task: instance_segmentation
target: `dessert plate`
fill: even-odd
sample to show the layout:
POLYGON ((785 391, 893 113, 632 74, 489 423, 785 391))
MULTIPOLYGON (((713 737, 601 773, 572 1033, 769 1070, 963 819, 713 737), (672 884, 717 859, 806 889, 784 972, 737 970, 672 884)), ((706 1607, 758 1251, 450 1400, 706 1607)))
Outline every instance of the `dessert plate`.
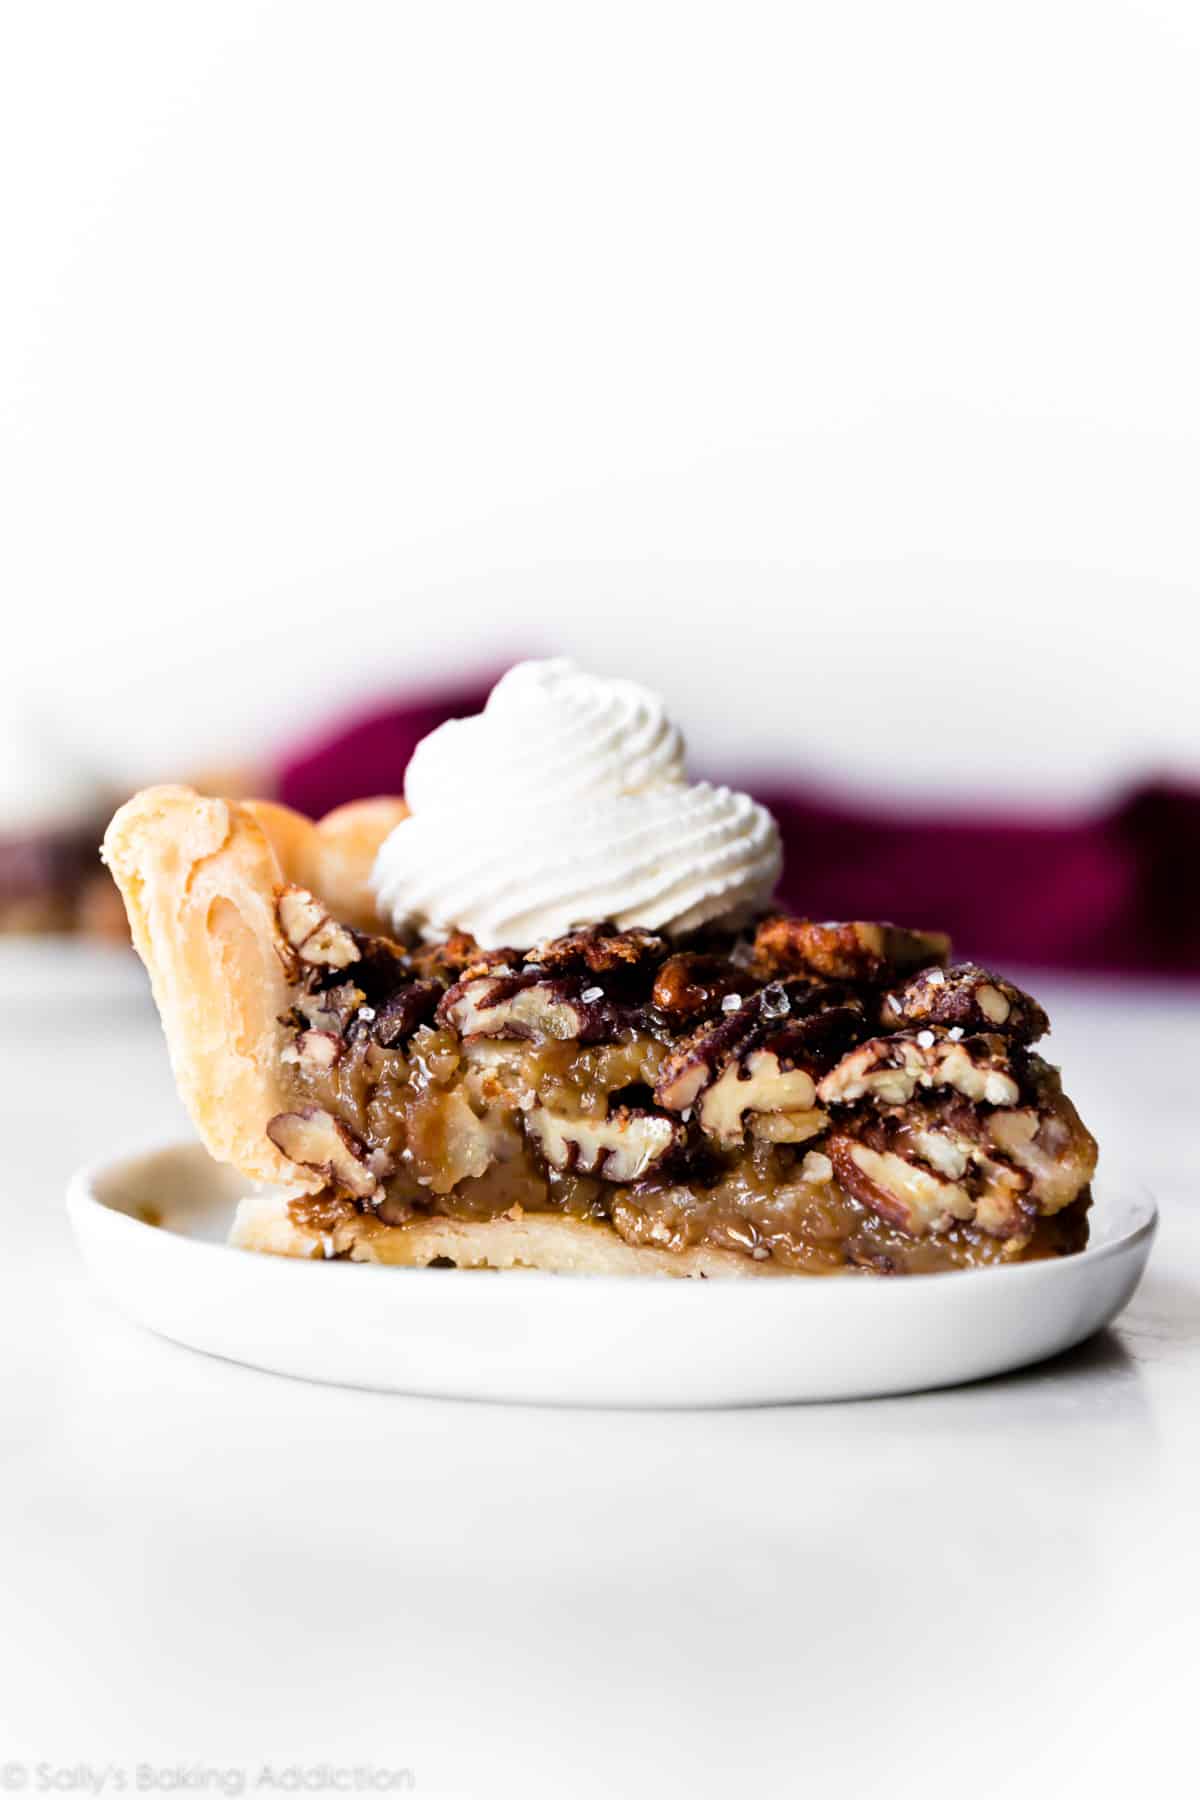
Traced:
POLYGON ((81 1170, 70 1183, 66 1205, 90 1273, 128 1317, 180 1344, 257 1368, 310 1380, 416 1395, 553 1404, 698 1407, 865 1398, 958 1384, 1031 1364, 1075 1345, 1115 1318, 1129 1301, 1145 1268, 1158 1217, 1149 1198, 1102 1194, 1093 1211, 1093 1243, 1077 1257, 996 1269, 889 1279, 845 1277, 710 1281, 405 1269, 278 1258, 229 1248, 223 1241, 247 1183, 194 1144, 180 1144, 81 1170))

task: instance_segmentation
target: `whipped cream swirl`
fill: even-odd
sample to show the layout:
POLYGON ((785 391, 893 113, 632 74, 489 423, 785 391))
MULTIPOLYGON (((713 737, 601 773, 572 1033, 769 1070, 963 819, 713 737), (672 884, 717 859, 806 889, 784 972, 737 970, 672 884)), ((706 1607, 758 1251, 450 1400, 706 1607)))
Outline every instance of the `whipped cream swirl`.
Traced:
POLYGON ((603 919, 677 935, 716 920, 735 922, 769 899, 782 866, 778 830, 769 813, 743 793, 685 779, 683 739, 656 696, 633 682, 592 677, 565 659, 518 664, 497 683, 481 715, 443 724, 420 743, 406 771, 406 798, 412 813, 384 841, 374 868, 374 889, 381 914, 400 932, 414 928, 430 939, 457 928, 470 932, 483 948, 525 947, 603 919))

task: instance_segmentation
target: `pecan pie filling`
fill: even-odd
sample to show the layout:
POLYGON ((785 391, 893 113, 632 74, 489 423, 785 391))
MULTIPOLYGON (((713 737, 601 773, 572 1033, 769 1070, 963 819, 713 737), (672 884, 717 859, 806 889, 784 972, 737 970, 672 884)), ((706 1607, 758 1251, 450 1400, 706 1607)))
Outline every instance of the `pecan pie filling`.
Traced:
POLYGON ((295 1222, 324 1232, 349 1215, 386 1228, 431 1215, 467 1221, 549 1212, 597 1222, 631 1244, 675 1252, 703 1244, 799 1272, 921 1272, 1068 1254, 1085 1246, 1096 1147, 1051 1068, 1030 1048, 1049 1027, 1040 1006, 1016 987, 972 964, 949 965, 946 938, 868 922, 826 925, 774 915, 741 933, 702 931, 681 947, 647 930, 593 926, 525 950, 482 951, 465 933, 419 947, 351 930, 330 918, 305 890, 288 888, 277 908, 294 986, 283 1051, 295 1105, 271 1119, 268 1135, 285 1156, 326 1178, 322 1192, 291 1202, 295 1222))

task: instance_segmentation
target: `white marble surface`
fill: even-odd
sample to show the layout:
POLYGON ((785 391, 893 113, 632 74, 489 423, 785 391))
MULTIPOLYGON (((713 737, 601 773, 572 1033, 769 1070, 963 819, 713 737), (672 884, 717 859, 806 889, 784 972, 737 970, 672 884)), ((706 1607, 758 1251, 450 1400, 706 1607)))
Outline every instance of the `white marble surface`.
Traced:
POLYGON ((263 1765, 413 1771, 416 1793, 436 1795, 1036 1795, 1071 1791, 1189 1791, 1146 1785, 1153 1771, 1192 1762, 1200 1445, 1200 1208, 1193 1141, 1200 1003, 1142 989, 1113 992, 1043 983, 1070 1087, 1116 1165, 1135 1165, 1161 1199, 1164 1225, 1146 1283, 1118 1328, 1049 1367, 964 1390, 861 1405, 700 1414, 569 1413, 415 1401, 305 1386, 204 1359, 137 1331, 86 1286, 60 1206, 65 1176, 79 1160, 183 1128, 153 1017, 139 1007, 69 1010, 56 1000, 7 1023, 1 1080, 10 1149, 0 1294, 0 1785, 84 1790, 89 1771, 132 1793, 148 1779, 197 1792, 198 1770, 259 1792, 263 1765))

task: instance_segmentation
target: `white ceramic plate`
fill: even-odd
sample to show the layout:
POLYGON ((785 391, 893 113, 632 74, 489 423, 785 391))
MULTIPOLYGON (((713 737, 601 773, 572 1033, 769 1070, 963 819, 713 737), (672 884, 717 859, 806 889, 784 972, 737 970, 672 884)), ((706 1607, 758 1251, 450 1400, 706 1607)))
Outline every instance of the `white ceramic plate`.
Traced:
POLYGON ((1102 1197, 1093 1212, 1093 1243, 1078 1257, 1006 1268, 893 1279, 839 1277, 747 1282, 421 1270, 283 1259, 228 1248, 223 1241, 246 1183, 195 1145, 177 1145, 79 1172, 70 1185, 67 1210, 92 1275, 129 1317, 173 1340, 220 1357, 300 1378, 418 1395, 563 1404, 693 1407, 864 1398, 961 1383, 1030 1364, 1075 1345, 1115 1318, 1130 1299, 1144 1270, 1157 1220, 1150 1200, 1102 1197))
POLYGON ((13 934, 0 937, 0 982, 10 1007, 43 1009, 49 1004, 103 1006, 148 1005, 150 996, 149 982, 140 960, 129 945, 104 943, 66 934, 13 934))

